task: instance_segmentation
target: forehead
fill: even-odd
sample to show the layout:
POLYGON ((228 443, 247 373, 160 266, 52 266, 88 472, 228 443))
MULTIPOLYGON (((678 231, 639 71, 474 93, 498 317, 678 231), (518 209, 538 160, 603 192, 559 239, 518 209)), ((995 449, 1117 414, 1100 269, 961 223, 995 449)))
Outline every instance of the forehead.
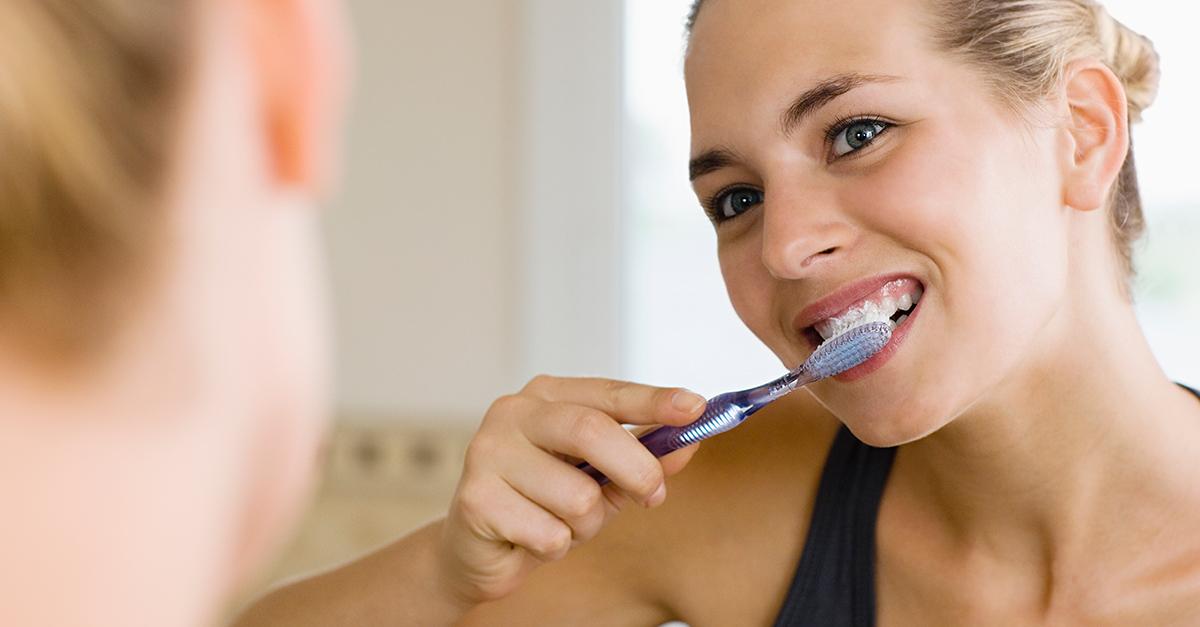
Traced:
POLYGON ((691 38, 688 66, 718 66, 721 59, 732 61, 802 53, 807 61, 818 63, 871 58, 896 51, 899 46, 918 47, 929 19, 918 0, 706 0, 691 38))
POLYGON ((928 40, 928 19, 919 0, 706 0, 693 33, 685 67, 693 117, 718 113, 730 106, 741 108, 740 115, 751 113, 746 106, 762 106, 776 110, 799 92, 828 77, 847 72, 911 77, 929 65, 932 55, 928 40))

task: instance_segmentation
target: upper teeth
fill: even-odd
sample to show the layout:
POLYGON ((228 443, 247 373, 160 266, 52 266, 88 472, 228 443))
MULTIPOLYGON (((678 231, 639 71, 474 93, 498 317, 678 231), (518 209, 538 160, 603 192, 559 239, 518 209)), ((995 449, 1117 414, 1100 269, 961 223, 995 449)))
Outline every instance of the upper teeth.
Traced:
POLYGON ((897 298, 889 295, 878 299, 870 298, 855 305, 842 314, 818 323, 813 326, 825 341, 838 336, 855 327, 874 322, 886 322, 894 328, 899 323, 891 322, 891 317, 899 311, 909 312, 919 301, 923 293, 918 287, 914 292, 907 292, 897 298))

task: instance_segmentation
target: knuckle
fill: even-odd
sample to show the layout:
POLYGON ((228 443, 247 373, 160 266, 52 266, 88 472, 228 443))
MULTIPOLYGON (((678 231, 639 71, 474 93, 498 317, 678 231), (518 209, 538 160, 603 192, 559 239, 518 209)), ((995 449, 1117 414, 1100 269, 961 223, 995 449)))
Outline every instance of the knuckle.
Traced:
POLYGON ((549 559, 560 559, 570 547, 572 537, 570 529, 564 525, 559 525, 540 537, 534 550, 549 559))
POLYGON ((566 505, 564 513, 570 518, 579 519, 585 518, 600 505, 600 501, 602 497, 601 491, 598 485, 594 485, 585 490, 582 490, 575 494, 566 505))
POLYGON ((628 486, 644 497, 649 497, 665 480, 664 472, 661 464, 655 462, 651 462, 640 468, 634 480, 635 485, 628 486))
POLYGON ((563 558, 572 546, 573 535, 570 529, 565 526, 553 537, 551 553, 553 559, 559 559, 563 558))
POLYGON ((610 400, 610 404, 614 407, 622 406, 632 395, 636 388, 634 384, 625 381, 608 379, 604 383, 604 391, 610 400))
POLYGON ((588 524, 581 525, 575 528, 575 532, 572 539, 570 548, 574 548, 589 541, 597 536, 601 529, 602 522, 598 523, 589 522, 588 524))
POLYGON ((605 392, 611 395, 618 395, 623 393, 630 388, 630 384, 627 382, 614 379, 602 379, 605 392))
POLYGON ((498 448, 495 438, 482 433, 476 435, 468 444, 465 454, 465 468, 472 470, 476 469, 483 462, 492 458, 498 448))
POLYGON ((486 500, 482 491, 476 488, 473 483, 467 483, 461 487, 456 498, 460 511, 469 517, 476 518, 482 517, 487 508, 486 504, 486 500))
POLYGON ((505 416, 518 413, 523 409, 524 404, 523 399, 515 395, 506 395, 498 398, 493 402, 486 413, 486 418, 492 418, 493 420, 498 416, 505 416))
POLYGON ((594 444, 601 439, 605 431, 606 423, 611 421, 605 416, 597 412, 581 408, 570 420, 569 429, 569 436, 571 441, 586 447, 594 444))
POLYGON ((545 390, 551 386, 555 380, 555 378, 549 375, 543 374, 538 374, 531 378, 523 388, 522 391, 529 393, 534 393, 545 390))

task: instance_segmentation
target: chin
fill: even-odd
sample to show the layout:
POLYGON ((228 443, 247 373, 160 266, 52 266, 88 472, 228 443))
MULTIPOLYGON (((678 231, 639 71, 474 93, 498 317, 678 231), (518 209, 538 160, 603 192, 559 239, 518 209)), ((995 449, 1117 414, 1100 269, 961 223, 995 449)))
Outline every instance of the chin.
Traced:
POLYGON ((942 422, 934 423, 923 419, 905 420, 889 417, 878 420, 867 420, 855 419, 842 421, 855 437, 865 444, 879 448, 888 448, 900 446, 925 438, 938 430, 946 424, 942 422))
POLYGON ((814 391, 820 402, 832 413, 863 443, 880 448, 890 448, 914 442, 935 433, 951 421, 953 413, 938 400, 940 396, 929 400, 934 402, 922 402, 911 396, 898 401, 876 402, 853 395, 846 396, 836 395, 831 397, 814 391))

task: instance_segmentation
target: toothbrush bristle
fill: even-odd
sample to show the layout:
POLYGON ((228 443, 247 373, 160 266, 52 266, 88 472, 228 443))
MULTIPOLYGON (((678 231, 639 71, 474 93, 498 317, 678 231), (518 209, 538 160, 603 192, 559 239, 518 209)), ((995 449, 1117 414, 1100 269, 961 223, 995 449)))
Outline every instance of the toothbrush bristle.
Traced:
POLYGON ((892 333, 891 327, 885 322, 874 322, 854 328, 826 342, 806 361, 805 365, 809 373, 817 378, 824 378, 834 376, 861 364, 881 350, 890 340, 892 333))

